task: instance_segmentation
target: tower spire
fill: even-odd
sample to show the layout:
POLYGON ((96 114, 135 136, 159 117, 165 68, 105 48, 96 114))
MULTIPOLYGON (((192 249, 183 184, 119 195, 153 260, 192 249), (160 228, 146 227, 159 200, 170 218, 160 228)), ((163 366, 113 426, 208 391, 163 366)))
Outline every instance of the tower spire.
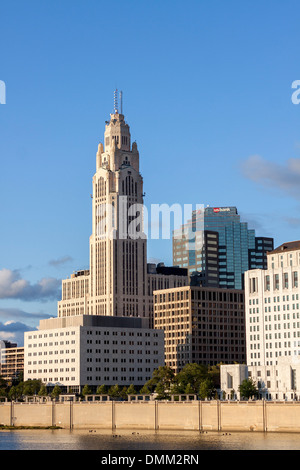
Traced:
POLYGON ((114 113, 118 113, 118 90, 117 88, 114 92, 114 113))

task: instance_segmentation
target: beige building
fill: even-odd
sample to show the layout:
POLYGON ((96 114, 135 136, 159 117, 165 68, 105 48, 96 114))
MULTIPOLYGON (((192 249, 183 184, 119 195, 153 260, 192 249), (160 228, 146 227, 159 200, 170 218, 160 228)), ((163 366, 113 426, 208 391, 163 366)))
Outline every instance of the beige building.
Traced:
POLYGON ((139 166, 139 154, 136 142, 131 143, 130 128, 116 106, 114 112, 106 123, 104 138, 104 144, 99 144, 96 159, 96 172, 93 178, 92 211, 92 233, 90 239, 90 270, 79 270, 68 278, 62 281, 62 299, 58 304, 58 317, 77 315, 131 316, 149 318, 151 326, 153 315, 153 289, 160 286, 166 288, 188 285, 187 270, 183 269, 166 274, 147 266, 147 241, 143 226, 143 203, 144 199, 143 182, 139 166))
POLYGON ((164 338, 163 331, 149 329, 147 319, 88 315, 78 315, 70 317, 54 318, 40 321, 39 330, 25 333, 24 338, 25 353, 24 364, 24 380, 38 379, 49 386, 60 385, 67 391, 80 392, 85 384, 89 385, 94 393, 99 385, 113 386, 117 384, 121 386, 128 386, 132 384, 136 386, 143 386, 145 382, 151 378, 154 370, 160 366, 164 365, 164 338))
POLYGON ((163 329, 165 336, 165 357, 166 365, 170 366, 176 373, 182 369, 185 364, 194 362, 202 364, 211 365, 220 363, 245 362, 246 357, 244 304, 244 291, 238 290, 185 286, 185 287, 154 291, 154 328, 163 329))
POLYGON ((6 381, 10 384, 16 379, 18 378, 20 374, 24 372, 24 347, 17 347, 17 345, 4 341, 0 341, 0 376, 6 381))
POLYGON ((244 364, 240 364, 222 365, 220 378, 221 384, 221 391, 224 392, 226 399, 241 399, 239 387, 243 380, 251 378, 257 387, 258 393, 258 398, 269 400, 300 400, 300 356, 282 357, 278 358, 276 365, 253 366, 244 364))
POLYGON ((293 241, 281 245, 267 254, 267 269, 256 269, 245 272, 245 298, 247 359, 246 365, 237 364, 225 365, 221 366, 221 386, 227 397, 232 394, 239 399, 238 388, 243 378, 252 377, 258 388, 260 398, 286 400, 300 400, 300 314, 299 305, 300 245, 300 241, 293 241))
POLYGON ((283 244, 267 254, 267 270, 258 269, 247 271, 245 275, 246 334, 247 350, 247 364, 253 366, 266 366, 277 365, 279 358, 290 358, 300 356, 300 311, 299 307, 300 301, 299 297, 300 291, 299 286, 300 264, 300 240, 283 244))

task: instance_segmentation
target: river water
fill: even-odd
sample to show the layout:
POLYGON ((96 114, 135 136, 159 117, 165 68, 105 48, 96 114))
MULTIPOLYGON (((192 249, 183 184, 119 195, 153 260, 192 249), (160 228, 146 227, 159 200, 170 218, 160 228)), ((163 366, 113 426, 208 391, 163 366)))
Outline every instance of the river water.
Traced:
POLYGON ((232 432, 209 432, 185 431, 181 433, 169 431, 127 431, 120 430, 115 432, 99 430, 14 430, 12 431, 0 431, 0 450, 92 450, 117 452, 122 451, 162 451, 166 450, 175 451, 227 450, 300 450, 300 433, 232 432))

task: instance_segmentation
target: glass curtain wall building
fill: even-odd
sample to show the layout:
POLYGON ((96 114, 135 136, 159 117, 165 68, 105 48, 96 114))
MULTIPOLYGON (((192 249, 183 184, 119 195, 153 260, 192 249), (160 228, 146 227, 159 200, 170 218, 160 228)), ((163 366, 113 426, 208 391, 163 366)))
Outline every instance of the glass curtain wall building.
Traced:
POLYGON ((236 289, 244 289, 243 274, 246 270, 258 268, 266 269, 266 253, 274 248, 273 238, 255 236, 255 229, 248 229, 248 223, 241 221, 236 207, 207 207, 192 213, 192 219, 173 232, 173 264, 188 269, 191 279, 191 283, 206 286, 236 289))

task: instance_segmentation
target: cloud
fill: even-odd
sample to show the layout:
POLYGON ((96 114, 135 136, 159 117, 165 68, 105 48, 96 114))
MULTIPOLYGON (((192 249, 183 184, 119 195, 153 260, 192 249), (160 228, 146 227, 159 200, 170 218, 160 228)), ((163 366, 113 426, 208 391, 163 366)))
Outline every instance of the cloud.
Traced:
POLYGON ((15 299, 27 301, 40 301, 45 302, 49 300, 58 300, 60 297, 61 281, 54 278, 43 278, 35 284, 31 284, 26 280, 21 277, 19 270, 11 270, 4 268, 0 272, 0 298, 5 299, 15 299))
POLYGON ((300 218, 296 217, 283 217, 283 220, 289 224, 292 228, 294 228, 298 229, 300 225, 300 218))
POLYGON ((49 265, 56 267, 69 262, 74 260, 73 259, 71 256, 65 256, 60 258, 59 258, 55 260, 51 260, 49 261, 49 265))
POLYGON ((36 330, 36 328, 31 327, 23 323, 19 322, 12 322, 8 321, 10 322, 2 323, 0 321, 0 340, 4 340, 9 341, 15 343, 17 343, 18 347, 22 347, 24 344, 24 332, 36 330))
POLYGON ((30 331, 37 330, 39 321, 43 319, 47 319, 54 316, 53 315, 42 313, 36 313, 26 312, 20 309, 14 308, 8 308, 0 308, 0 340, 6 340, 12 342, 16 342, 18 346, 22 346, 24 342, 24 331, 30 331))
POLYGON ((276 163, 267 161, 258 155, 252 155, 241 164, 241 171, 245 177, 265 187, 272 188, 278 190, 278 189, 290 196, 298 200, 300 199, 300 158, 292 158, 288 159, 285 165, 280 165, 276 163))
POLYGON ((54 315, 40 313, 36 313, 26 312, 20 309, 16 308, 8 308, 4 307, 6 308, 0 308, 0 319, 8 319, 8 318, 12 320, 35 320, 37 321, 41 319, 45 319, 49 318, 54 315))

